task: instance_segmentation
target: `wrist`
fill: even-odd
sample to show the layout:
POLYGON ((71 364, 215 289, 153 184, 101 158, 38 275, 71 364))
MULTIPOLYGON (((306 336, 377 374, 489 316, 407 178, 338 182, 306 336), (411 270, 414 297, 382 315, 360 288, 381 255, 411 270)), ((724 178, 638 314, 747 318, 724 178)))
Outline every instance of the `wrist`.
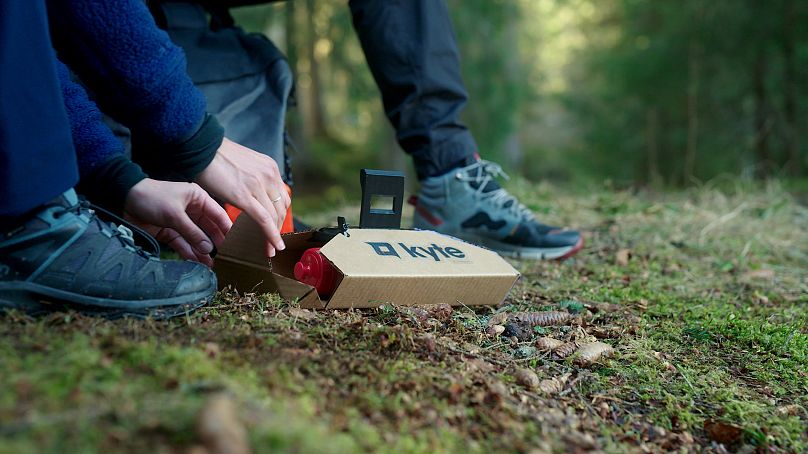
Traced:
POLYGON ((116 214, 122 214, 129 193, 132 188, 147 177, 140 167, 122 155, 116 155, 95 168, 90 173, 83 177, 77 186, 77 190, 88 198, 91 202, 116 214))
POLYGON ((190 137, 178 143, 166 144, 157 143, 133 136, 133 157, 149 174, 160 180, 192 182, 211 162, 224 139, 224 129, 213 115, 206 114, 199 127, 190 137))

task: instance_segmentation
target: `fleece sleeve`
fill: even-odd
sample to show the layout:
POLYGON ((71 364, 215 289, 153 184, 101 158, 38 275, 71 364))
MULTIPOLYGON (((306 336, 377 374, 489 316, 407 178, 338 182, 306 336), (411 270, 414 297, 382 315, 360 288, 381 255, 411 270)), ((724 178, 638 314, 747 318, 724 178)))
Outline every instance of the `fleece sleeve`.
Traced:
POLYGON ((73 142, 75 148, 80 178, 77 189, 92 202, 114 212, 122 212, 126 196, 131 188, 146 177, 140 167, 126 158, 122 144, 102 121, 100 112, 96 106, 88 97, 83 88, 72 80, 68 69, 62 62, 57 62, 57 72, 65 106, 70 125, 73 142))
POLYGON ((133 154, 138 161, 142 155, 148 174, 158 177, 168 173, 175 175, 174 179, 191 180, 210 163, 223 138, 223 130, 215 119, 206 115, 204 96, 193 84, 186 72, 186 61, 182 50, 171 42, 167 34, 158 28, 142 0, 52 0, 47 3, 54 44, 60 56, 91 90, 100 107, 108 114, 129 128, 133 135, 133 154))

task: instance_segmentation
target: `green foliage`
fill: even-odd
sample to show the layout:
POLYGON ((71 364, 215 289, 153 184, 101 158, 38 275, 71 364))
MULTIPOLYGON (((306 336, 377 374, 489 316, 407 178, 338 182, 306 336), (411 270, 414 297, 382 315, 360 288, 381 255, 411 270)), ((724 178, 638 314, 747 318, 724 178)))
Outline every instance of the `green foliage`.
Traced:
MULTIPOLYGON (((446 0, 461 53, 462 74, 471 99, 461 115, 475 137, 482 155, 526 176, 561 179, 609 179, 616 182, 687 185, 726 174, 765 177, 778 174, 805 175, 808 141, 798 139, 808 132, 808 92, 804 83, 808 61, 808 4, 797 0, 713 0, 658 1, 654 0, 446 0)), ((298 106, 289 116, 292 133, 302 151, 296 158, 297 173, 317 195, 327 186, 353 185, 357 166, 404 167, 407 161, 396 146, 351 21, 349 8, 343 3, 310 0, 235 9, 237 21, 252 30, 265 32, 287 50, 297 77, 298 106), (351 158, 334 158, 347 153, 351 158)))

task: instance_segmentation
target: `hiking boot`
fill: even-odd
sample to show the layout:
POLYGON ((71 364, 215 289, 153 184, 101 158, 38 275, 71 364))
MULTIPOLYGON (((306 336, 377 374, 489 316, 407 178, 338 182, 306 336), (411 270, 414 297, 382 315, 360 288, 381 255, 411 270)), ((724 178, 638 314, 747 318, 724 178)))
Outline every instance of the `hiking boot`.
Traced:
POLYGON ((70 190, 42 207, 10 230, 0 231, 0 310, 17 309, 33 315, 65 309, 113 318, 123 316, 165 318, 187 313, 207 303, 217 290, 215 274, 205 266, 194 262, 163 260, 135 245, 130 229, 101 221, 86 202, 80 202, 74 191, 70 190))
POLYGON ((507 177, 499 165, 483 160, 479 160, 470 165, 456 169, 444 175, 423 179, 419 195, 410 201, 415 207, 414 228, 432 230, 459 238, 491 249, 504 256, 516 258, 545 259, 561 259, 571 256, 583 247, 583 239, 579 232, 541 224, 534 217, 533 213, 505 190, 494 180, 498 176, 507 177))

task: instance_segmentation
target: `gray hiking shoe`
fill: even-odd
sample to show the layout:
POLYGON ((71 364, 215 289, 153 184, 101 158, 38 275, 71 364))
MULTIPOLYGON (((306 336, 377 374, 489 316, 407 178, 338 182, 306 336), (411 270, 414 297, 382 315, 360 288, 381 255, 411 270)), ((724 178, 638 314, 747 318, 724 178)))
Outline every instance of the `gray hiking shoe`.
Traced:
POLYGON ((410 201, 415 207, 414 228, 432 230, 484 246, 508 257, 538 259, 562 259, 577 253, 583 247, 583 239, 579 232, 545 225, 538 222, 531 211, 512 196, 495 181, 496 176, 507 177, 499 165, 482 160, 440 176, 424 180, 418 196, 410 201))
POLYGON ((203 305, 214 296, 217 286, 215 274, 204 265, 188 261, 162 260, 135 245, 131 230, 101 221, 86 202, 80 202, 74 191, 70 190, 18 223, 14 228, 0 233, 0 310, 17 309, 33 315, 71 308, 82 313, 111 317, 130 316, 164 318, 187 313, 203 305))

